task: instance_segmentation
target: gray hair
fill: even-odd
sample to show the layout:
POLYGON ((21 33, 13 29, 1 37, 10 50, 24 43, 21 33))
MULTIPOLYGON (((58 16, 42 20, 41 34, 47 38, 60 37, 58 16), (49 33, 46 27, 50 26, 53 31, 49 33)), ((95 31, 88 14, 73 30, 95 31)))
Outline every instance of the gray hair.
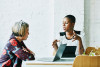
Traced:
POLYGON ((29 26, 29 24, 21 20, 21 21, 15 23, 12 28, 12 31, 15 36, 19 36, 23 37, 25 34, 26 30, 29 26))

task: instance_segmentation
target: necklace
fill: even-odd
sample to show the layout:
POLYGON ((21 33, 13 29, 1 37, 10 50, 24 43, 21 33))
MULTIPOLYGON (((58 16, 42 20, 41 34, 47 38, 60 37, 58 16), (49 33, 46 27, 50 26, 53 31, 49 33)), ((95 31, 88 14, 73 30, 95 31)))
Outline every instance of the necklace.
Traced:
POLYGON ((73 39, 74 35, 74 33, 72 37, 71 35, 71 38, 68 38, 65 34, 66 39, 70 40, 73 39))

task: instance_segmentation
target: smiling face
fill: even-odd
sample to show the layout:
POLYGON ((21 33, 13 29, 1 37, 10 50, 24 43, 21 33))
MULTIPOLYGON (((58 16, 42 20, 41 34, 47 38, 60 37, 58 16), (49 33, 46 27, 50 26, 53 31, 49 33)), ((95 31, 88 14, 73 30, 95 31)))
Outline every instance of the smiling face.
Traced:
POLYGON ((73 30, 74 26, 75 23, 71 23, 70 19, 66 17, 63 19, 63 28, 64 32, 67 32, 73 30))

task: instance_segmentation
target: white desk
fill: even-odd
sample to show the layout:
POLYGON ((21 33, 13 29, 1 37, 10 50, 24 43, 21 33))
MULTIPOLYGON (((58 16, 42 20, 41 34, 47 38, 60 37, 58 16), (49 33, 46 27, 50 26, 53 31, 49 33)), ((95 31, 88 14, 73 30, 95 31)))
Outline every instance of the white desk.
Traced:
POLYGON ((55 67, 72 67, 72 65, 74 61, 75 60, 69 60, 65 59, 63 60, 52 62, 37 61, 36 60, 34 61, 24 61, 22 65, 24 64, 26 66, 21 66, 24 67, 52 67, 50 66, 55 67))

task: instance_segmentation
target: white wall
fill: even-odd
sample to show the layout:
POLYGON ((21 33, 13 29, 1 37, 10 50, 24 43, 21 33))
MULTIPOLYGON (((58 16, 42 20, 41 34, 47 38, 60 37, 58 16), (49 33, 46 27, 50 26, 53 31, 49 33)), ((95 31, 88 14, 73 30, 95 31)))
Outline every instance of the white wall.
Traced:
POLYGON ((62 26, 62 22, 64 17, 69 14, 74 15, 76 17, 75 30, 82 31, 84 30, 84 0, 62 0, 64 1, 60 0, 55 0, 54 3, 54 33, 55 33, 54 35, 55 37, 57 33, 58 35, 59 30, 62 31, 63 31, 62 26))
POLYGON ((84 22, 85 26, 85 32, 86 36, 85 34, 86 38, 86 45, 96 47, 100 47, 100 29, 99 31, 100 27, 100 0, 85 0, 85 6, 84 4, 85 8, 84 7, 85 12, 84 10, 85 16, 84 14, 85 18, 85 24, 84 22))

